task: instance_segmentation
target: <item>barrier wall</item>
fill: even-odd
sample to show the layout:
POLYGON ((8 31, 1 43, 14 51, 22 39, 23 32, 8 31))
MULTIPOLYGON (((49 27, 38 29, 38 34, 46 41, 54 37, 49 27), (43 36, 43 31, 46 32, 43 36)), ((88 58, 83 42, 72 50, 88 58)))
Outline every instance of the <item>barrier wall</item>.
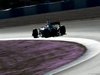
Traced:
POLYGON ((57 2, 47 3, 35 5, 28 6, 17 8, 2 10, 0 12, 0 19, 10 18, 24 16, 33 15, 46 13, 55 12, 69 10, 78 9, 82 8, 86 8, 91 7, 100 6, 100 0, 64 0, 66 1, 57 2))
POLYGON ((50 19, 52 21, 64 21, 71 20, 82 19, 91 18, 100 17, 100 6, 97 6, 100 4, 100 0, 96 0, 91 2, 90 0, 71 0, 67 2, 60 2, 50 3, 49 5, 45 4, 45 5, 42 4, 37 7, 37 5, 29 6, 28 6, 24 8, 9 9, 0 11, 0 19, 1 17, 0 24, 0 28, 5 27, 18 26, 27 25, 39 23, 45 23, 47 19, 50 19), (74 3, 71 2, 75 1, 74 2, 74 3), (72 3, 72 7, 71 5, 72 3), (49 7, 46 7, 47 6, 49 7), (50 13, 47 13, 48 12, 50 13))
POLYGON ((6 19, 4 19, 0 20, 0 28, 5 27, 18 26, 22 26, 22 25, 26 26, 24 25, 37 24, 38 26, 38 23, 46 23, 46 20, 49 19, 52 21, 64 21, 73 20, 80 19, 95 18, 100 17, 100 6, 96 7, 94 7, 81 9, 73 10, 65 11, 57 12, 42 14, 34 15, 21 17, 6 19))

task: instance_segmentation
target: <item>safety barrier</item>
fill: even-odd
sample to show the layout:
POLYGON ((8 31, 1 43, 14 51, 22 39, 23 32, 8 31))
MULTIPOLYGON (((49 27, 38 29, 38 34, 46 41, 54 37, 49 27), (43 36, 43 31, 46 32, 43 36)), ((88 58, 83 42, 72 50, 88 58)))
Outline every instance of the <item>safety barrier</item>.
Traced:
POLYGON ((85 8, 97 6, 100 6, 100 0, 64 0, 66 1, 57 2, 47 3, 35 5, 28 6, 17 8, 8 9, 4 10, 0 10, 0 19, 10 18, 24 16, 33 15, 45 13, 55 12, 69 10, 76 9, 85 8))
MULTIPOLYGON (((72 3, 74 1, 72 0, 70 1, 68 1, 69 2, 67 6, 66 4, 67 4, 67 0, 66 2, 58 2, 50 3, 49 5, 45 4, 44 6, 43 4, 36 6, 38 5, 28 6, 24 8, 22 6, 21 8, 9 9, 0 11, 0 19, 1 17, 0 24, 0 28, 3 27, 19 26, 32 24, 37 23, 43 23, 48 19, 50 19, 52 21, 62 21, 71 20, 80 19, 91 18, 100 17, 100 6, 98 6, 100 2, 99 3, 100 0, 98 0, 92 1, 92 3, 86 2, 87 0, 81 0, 79 3, 79 0, 73 0, 76 2, 72 3), (95 1, 96 1, 98 2, 97 5, 95 1), (70 3, 74 5, 71 6, 70 3), (49 9, 49 10, 46 9, 50 8, 49 9), (10 19, 7 19, 8 17, 10 19), (72 6, 75 5, 74 7, 72 6), (37 10, 38 8, 38 12, 37 10), (5 17, 6 19, 4 19, 5 17), (48 12, 50 13, 47 13, 48 12)), ((90 0, 87 1, 90 1, 91 2, 90 0)))

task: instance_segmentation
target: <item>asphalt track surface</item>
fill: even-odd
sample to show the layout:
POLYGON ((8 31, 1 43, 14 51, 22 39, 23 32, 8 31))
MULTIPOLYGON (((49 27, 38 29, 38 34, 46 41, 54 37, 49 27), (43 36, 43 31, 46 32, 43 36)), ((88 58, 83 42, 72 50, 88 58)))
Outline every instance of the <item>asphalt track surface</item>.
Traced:
MULTIPOLYGON (((61 22, 61 24, 66 26, 67 30, 67 35, 66 35, 61 38, 83 38, 95 40, 100 42, 100 18, 96 18, 94 19, 89 19, 81 20, 67 21, 61 22)), ((53 75, 74 75, 72 74, 77 75, 99 75, 100 73, 100 59, 99 61, 100 57, 100 54, 99 54, 94 57, 86 61, 75 66, 71 67, 70 68, 55 74, 53 75)), ((19 27, 6 28, 0 29, 0 39, 4 39, 17 38, 33 38, 31 37, 32 29, 35 28, 41 28, 39 27, 46 25, 44 24, 36 24, 32 25, 19 27)))

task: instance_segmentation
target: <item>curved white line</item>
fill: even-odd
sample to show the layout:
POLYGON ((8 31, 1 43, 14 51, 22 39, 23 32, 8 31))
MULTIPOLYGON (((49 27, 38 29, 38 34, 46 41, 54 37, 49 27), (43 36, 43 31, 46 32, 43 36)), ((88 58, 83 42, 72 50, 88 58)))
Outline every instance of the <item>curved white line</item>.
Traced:
MULTIPOLYGON (((84 47, 85 45, 87 49, 88 49, 86 53, 82 56, 76 60, 68 64, 62 66, 58 68, 48 72, 49 73, 43 74, 46 75, 52 75, 56 73, 60 72, 69 68, 79 64, 87 60, 88 60, 93 57, 100 53, 100 42, 94 40, 81 38, 54 38, 53 40, 57 40, 70 41, 76 42, 84 45, 84 47)), ((53 39, 49 39, 51 40, 53 39)))
POLYGON ((68 64, 62 66, 58 68, 48 72, 45 74, 43 75, 52 75, 56 73, 60 72, 74 66, 79 64, 87 60, 88 60, 93 57, 100 53, 100 42, 94 40, 82 38, 75 38, 65 37, 67 38, 63 37, 56 37, 52 38, 53 37, 49 38, 36 38, 38 39, 30 38, 18 38, 4 39, 0 39, 3 40, 52 40, 65 41, 70 41, 79 43, 84 45, 84 47, 85 45, 87 49, 88 49, 86 53, 82 56, 76 60, 75 60, 72 62, 68 64))

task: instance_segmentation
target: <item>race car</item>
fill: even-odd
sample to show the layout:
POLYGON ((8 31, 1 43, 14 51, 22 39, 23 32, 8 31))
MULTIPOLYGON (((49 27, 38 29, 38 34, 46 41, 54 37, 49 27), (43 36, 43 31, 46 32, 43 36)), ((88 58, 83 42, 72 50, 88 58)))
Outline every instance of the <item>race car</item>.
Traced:
POLYGON ((61 25, 60 26, 60 22, 53 22, 47 21, 47 22, 46 26, 42 27, 39 29, 34 28, 32 32, 32 36, 35 38, 38 38, 39 36, 47 38, 50 37, 61 36, 65 34, 66 34, 66 30, 65 26, 61 25))

